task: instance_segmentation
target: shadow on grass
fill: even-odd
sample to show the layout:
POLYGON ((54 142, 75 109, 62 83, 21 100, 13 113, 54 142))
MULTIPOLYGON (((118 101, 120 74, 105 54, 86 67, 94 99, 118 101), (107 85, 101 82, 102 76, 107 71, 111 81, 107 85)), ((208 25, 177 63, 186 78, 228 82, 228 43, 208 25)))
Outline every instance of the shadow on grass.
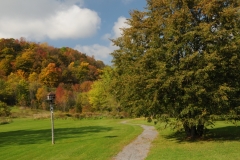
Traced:
POLYGON ((185 132, 176 132, 165 136, 166 139, 171 139, 176 141, 180 143, 183 142, 188 142, 205 141, 240 141, 240 126, 225 126, 227 127, 215 128, 207 129, 207 130, 204 136, 200 138, 192 139, 190 139, 186 138, 185 132))
POLYGON ((103 138, 115 138, 119 136, 117 136, 106 136, 103 138))
MULTIPOLYGON (((8 145, 17 145, 34 144, 38 144, 43 143, 48 141, 51 142, 51 129, 44 129, 40 130, 21 130, 5 132, 0 132, 0 147, 2 147, 8 145)), ((88 127, 70 128, 58 128, 54 129, 55 139, 58 140, 66 139, 71 138, 83 137, 92 134, 96 134, 102 132, 107 132, 113 129, 111 127, 91 126, 86 126, 88 127)))

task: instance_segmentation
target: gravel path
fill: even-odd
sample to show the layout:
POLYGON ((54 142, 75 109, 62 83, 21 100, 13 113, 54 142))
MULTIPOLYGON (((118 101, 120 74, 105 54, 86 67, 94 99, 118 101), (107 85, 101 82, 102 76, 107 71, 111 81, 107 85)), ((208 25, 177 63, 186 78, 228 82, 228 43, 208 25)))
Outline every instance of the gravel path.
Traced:
POLYGON ((151 144, 152 141, 157 137, 158 133, 153 126, 141 125, 140 125, 144 130, 133 142, 123 148, 123 149, 117 156, 112 159, 115 160, 143 160, 146 158, 150 148, 151 144))

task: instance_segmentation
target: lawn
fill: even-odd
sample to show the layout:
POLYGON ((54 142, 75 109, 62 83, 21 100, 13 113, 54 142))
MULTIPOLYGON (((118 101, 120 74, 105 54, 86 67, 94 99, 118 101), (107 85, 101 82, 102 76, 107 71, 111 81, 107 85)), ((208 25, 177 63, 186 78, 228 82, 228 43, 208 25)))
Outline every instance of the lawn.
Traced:
POLYGON ((35 160, 59 160, 68 159, 105 160, 111 159, 126 145, 142 132, 142 128, 138 126, 127 125, 119 123, 123 120, 109 119, 87 120, 74 120, 70 119, 66 120, 59 119, 55 120, 55 144, 51 145, 51 123, 49 119, 41 120, 36 120, 24 118, 20 119, 14 119, 13 123, 2 125, 0 125, 0 159, 9 160, 17 159, 22 160, 34 159, 35 160))
MULTIPOLYGON (((55 120, 55 144, 51 145, 51 124, 50 119, 39 120, 35 120, 28 118, 23 118, 19 119, 14 119, 13 123, 2 125, 0 125, 0 159, 9 160, 21 159, 25 160, 29 159, 44 160, 80 159, 95 160, 111 160, 123 147, 129 143, 142 132, 142 128, 136 125, 122 124, 121 121, 116 119, 78 120, 69 119, 65 120, 59 119, 55 120)), ((216 123, 214 127, 208 131, 207 135, 203 139, 194 141, 186 140, 183 134, 177 134, 173 131, 169 129, 165 129, 160 125, 155 126, 159 132, 159 136, 154 141, 149 154, 146 160, 203 160, 220 160, 224 159, 235 160, 240 160, 240 127, 222 121, 216 123)), ((147 123, 146 120, 140 119, 136 119, 134 120, 129 120, 129 123, 133 123, 153 125, 152 123, 147 123)))
MULTIPOLYGON (((226 159, 231 160, 240 160, 240 122, 237 127, 231 123, 223 122, 224 121, 219 121, 215 123, 214 128, 210 128, 205 137, 200 140, 190 141, 185 139, 184 133, 178 134, 170 129, 165 129, 160 125, 154 126, 159 130, 159 135, 157 139, 153 142, 152 147, 148 156, 145 160, 222 160, 226 159)), ((142 123, 147 124, 147 122, 143 120, 133 120, 132 123, 142 123)))

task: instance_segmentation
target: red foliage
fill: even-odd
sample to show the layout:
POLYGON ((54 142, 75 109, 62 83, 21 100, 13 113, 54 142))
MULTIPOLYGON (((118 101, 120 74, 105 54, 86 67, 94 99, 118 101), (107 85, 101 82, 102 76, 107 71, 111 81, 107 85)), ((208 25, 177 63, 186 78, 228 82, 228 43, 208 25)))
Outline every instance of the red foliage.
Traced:
POLYGON ((64 99, 65 92, 63 87, 60 85, 59 85, 56 90, 56 94, 55 92, 56 96, 56 102, 57 104, 62 103, 62 102, 64 99))
POLYGON ((99 78, 99 71, 95 66, 89 65, 88 67, 89 71, 88 74, 88 78, 93 81, 99 78))

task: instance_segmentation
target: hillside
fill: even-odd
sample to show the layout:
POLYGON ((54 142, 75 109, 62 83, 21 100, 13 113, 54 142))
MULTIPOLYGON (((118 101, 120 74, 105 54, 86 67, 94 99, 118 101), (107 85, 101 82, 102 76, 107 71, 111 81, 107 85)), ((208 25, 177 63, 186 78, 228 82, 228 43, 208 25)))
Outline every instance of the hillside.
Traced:
POLYGON ((9 38, 11 39, 0 39, 0 100, 8 105, 15 105, 26 106, 32 108, 41 108, 46 109, 47 107, 45 100, 48 92, 53 91, 57 94, 56 102, 59 109, 65 111, 78 106, 81 106, 78 94, 86 92, 90 89, 92 83, 99 78, 101 72, 105 65, 102 61, 95 60, 94 57, 90 57, 83 53, 68 47, 56 48, 50 46, 46 43, 41 43, 27 42, 24 38, 18 39, 9 38))

